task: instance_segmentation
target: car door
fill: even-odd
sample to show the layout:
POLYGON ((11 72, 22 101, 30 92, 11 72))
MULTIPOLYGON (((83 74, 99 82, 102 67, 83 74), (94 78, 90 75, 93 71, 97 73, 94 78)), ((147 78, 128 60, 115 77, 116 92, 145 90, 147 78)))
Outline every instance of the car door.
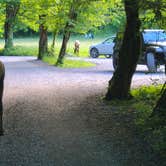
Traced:
POLYGON ((102 54, 111 55, 113 54, 113 48, 114 44, 113 39, 115 38, 112 37, 107 39, 103 42, 102 49, 102 54))

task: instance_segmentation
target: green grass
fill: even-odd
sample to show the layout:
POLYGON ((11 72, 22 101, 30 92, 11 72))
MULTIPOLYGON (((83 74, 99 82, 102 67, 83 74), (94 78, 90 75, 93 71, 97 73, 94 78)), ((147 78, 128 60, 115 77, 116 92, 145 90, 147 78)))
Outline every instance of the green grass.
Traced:
MULTIPOLYGON (((0 54, 8 56, 37 56, 38 52, 38 45, 39 39, 36 37, 32 38, 20 38, 14 39, 14 47, 10 49, 8 49, 4 51, 3 46, 4 48, 4 42, 1 38, 0 43, 0 54)), ((80 35, 71 36, 67 46, 67 50, 66 53, 71 56, 85 57, 89 57, 89 49, 90 45, 103 41, 104 39, 108 37, 108 33, 107 35, 99 36, 97 36, 93 39, 85 39, 85 37, 80 35), (79 40, 80 42, 80 48, 79 55, 75 55, 73 51, 74 51, 74 44, 75 40, 79 40)), ((76 61, 65 59, 63 65, 62 65, 59 67, 72 68, 90 67, 95 66, 95 65, 89 62, 81 61, 76 61)), ((49 36, 48 41, 49 49, 51 53, 52 54, 56 57, 58 56, 61 46, 62 40, 62 36, 58 36, 56 39, 55 46, 54 50, 50 50, 51 42, 52 44, 52 40, 49 36)), ((44 62, 46 62, 52 65, 54 65, 56 60, 57 59, 50 56, 48 57, 44 57, 44 62)))
MULTIPOLYGON (((63 62, 63 64, 59 65, 59 67, 68 68, 81 68, 92 67, 96 65, 92 63, 79 60, 70 60, 65 58, 63 62)), ((55 65, 57 58, 55 57, 45 56, 43 59, 43 61, 51 65, 55 65)))
POLYGON ((155 101, 156 99, 157 98, 158 98, 160 93, 159 93, 162 87, 163 86, 160 85, 156 86, 147 86, 149 87, 145 86, 140 87, 142 88, 137 89, 133 89, 131 92, 133 96, 139 100, 142 100, 147 102, 150 101, 155 101))
MULTIPOLYGON (((36 37, 32 38, 20 38, 14 39, 14 48, 5 52, 3 52, 4 42, 1 38, 0 41, 0 52, 1 54, 10 55, 14 55, 25 56, 29 55, 33 56, 37 56, 38 49, 38 45, 39 39, 36 37)), ((69 54, 73 56, 77 56, 73 53, 74 44, 75 40, 79 40, 80 42, 80 51, 78 56, 81 57, 88 57, 89 55, 89 46, 91 45, 102 41, 110 35, 106 34, 107 35, 97 36, 93 39, 84 39, 86 38, 82 35, 72 36, 71 37, 68 43, 67 50, 67 54, 69 54)), ((54 54, 57 56, 59 52, 61 46, 62 40, 62 36, 58 36, 56 39, 54 54)), ((52 40, 50 36, 48 42, 50 48, 52 40)))
POLYGON ((15 46, 15 47, 8 49, 3 50, 2 48, 0 51, 0 53, 6 56, 37 56, 38 50, 36 47, 19 46, 15 46))

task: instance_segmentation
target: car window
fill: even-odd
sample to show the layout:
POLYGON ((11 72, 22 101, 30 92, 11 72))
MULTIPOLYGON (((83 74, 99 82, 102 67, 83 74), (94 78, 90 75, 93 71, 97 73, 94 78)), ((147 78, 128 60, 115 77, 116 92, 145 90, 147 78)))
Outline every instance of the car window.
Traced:
POLYGON ((164 31, 160 33, 159 34, 159 41, 166 41, 166 32, 164 31))
POLYGON ((150 31, 148 32, 143 32, 143 36, 145 43, 152 42, 156 42, 166 40, 166 35, 165 31, 150 31))

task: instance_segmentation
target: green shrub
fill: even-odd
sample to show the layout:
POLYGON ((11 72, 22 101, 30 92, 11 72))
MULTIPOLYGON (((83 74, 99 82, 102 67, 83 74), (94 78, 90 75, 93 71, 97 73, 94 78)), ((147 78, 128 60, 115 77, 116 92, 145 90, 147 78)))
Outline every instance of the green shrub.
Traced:
POLYGON ((137 101, 143 101, 148 104, 152 106, 155 104, 158 99, 160 95, 160 90, 161 92, 162 85, 155 86, 151 85, 153 86, 147 86, 149 87, 145 86, 141 87, 142 88, 134 89, 132 90, 131 93, 137 101))

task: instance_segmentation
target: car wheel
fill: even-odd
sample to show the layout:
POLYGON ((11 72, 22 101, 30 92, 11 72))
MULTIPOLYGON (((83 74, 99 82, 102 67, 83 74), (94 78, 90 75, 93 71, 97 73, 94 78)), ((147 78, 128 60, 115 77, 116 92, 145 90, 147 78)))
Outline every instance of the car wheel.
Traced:
POLYGON ((157 66, 154 53, 150 52, 146 54, 146 61, 149 72, 157 72, 157 66))
POLYGON ((99 55, 99 53, 97 49, 96 48, 92 48, 90 51, 90 56, 93 58, 97 58, 99 55))
POLYGON ((112 61, 114 70, 116 70, 116 69, 118 65, 118 51, 116 51, 114 52, 112 57, 113 57, 112 61))
POLYGON ((110 58, 111 56, 112 55, 108 54, 104 56, 107 58, 110 58))

